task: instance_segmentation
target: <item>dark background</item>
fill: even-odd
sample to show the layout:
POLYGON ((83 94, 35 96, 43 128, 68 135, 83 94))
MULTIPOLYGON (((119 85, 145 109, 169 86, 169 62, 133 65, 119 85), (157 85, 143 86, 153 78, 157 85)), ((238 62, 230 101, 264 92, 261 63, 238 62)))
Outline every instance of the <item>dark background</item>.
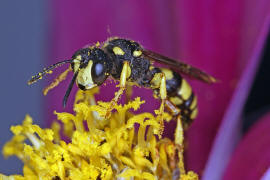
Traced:
POLYGON ((262 54, 261 59, 260 65, 254 82, 251 91, 244 109, 244 114, 243 131, 246 132, 250 127, 250 126, 254 124, 258 118, 262 116, 265 112, 269 111, 270 107, 270 33, 268 33, 268 37, 262 54))

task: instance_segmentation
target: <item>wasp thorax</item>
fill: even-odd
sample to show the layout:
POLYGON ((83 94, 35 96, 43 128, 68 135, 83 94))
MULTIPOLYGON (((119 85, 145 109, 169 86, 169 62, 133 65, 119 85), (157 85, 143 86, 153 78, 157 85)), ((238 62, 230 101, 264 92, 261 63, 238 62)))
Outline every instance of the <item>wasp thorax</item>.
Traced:
POLYGON ((142 48, 138 43, 131 40, 115 38, 115 39, 109 41, 104 48, 111 56, 114 56, 114 58, 123 58, 127 60, 138 57, 142 55, 142 48))
POLYGON ((94 87, 102 84, 110 74, 112 65, 110 60, 103 50, 96 48, 91 47, 89 48, 82 49, 76 52, 72 57, 74 61, 72 64, 72 68, 75 74, 77 71, 78 75, 76 81, 77 84, 79 88, 83 90, 90 89, 94 87))

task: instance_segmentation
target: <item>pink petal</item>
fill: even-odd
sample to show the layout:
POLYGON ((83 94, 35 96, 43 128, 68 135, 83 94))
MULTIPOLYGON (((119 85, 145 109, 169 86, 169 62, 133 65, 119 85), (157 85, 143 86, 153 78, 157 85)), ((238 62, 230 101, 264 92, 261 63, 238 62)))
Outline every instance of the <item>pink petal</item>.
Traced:
POLYGON ((199 115, 187 133, 188 137, 188 143, 186 153, 188 168, 201 173, 207 160, 215 136, 220 123, 240 75, 247 60, 240 63, 236 63, 239 57, 240 46, 241 16, 241 2, 233 0, 222 1, 206 0, 202 1, 180 1, 178 5, 175 9, 179 19, 179 27, 178 42, 180 42, 181 58, 188 61, 213 75, 221 82, 210 86, 199 82, 193 82, 194 91, 198 94, 199 110, 199 115))
POLYGON ((233 91, 244 68, 249 61, 250 53, 253 49, 264 20, 265 15, 268 11, 265 10, 269 7, 266 2, 253 4, 254 9, 243 7, 251 4, 243 1, 236 1, 232 0, 226 1, 219 1, 208 0, 204 1, 180 1, 177 7, 180 8, 178 12, 180 20, 180 27, 179 40, 183 59, 187 59, 198 66, 216 76, 221 82, 210 87, 196 82, 193 86, 198 95, 199 103, 199 116, 194 123, 188 132, 188 139, 187 160, 189 168, 198 172, 202 172, 216 134, 227 106, 231 98, 233 91), (250 22, 245 18, 253 16, 250 22), (266 8, 261 8, 262 4, 266 8), (259 11, 260 16, 256 14, 259 11))
MULTIPOLYGON (((245 22, 243 28, 248 30, 247 32, 243 32, 243 38, 244 40, 241 46, 247 50, 242 53, 243 58, 249 59, 249 62, 234 94, 231 102, 224 116, 221 126, 214 143, 204 174, 204 179, 221 179, 223 173, 231 154, 234 149, 236 144, 240 137, 240 131, 239 127, 241 122, 241 113, 250 88, 251 83, 253 80, 259 60, 261 51, 263 47, 266 38, 269 31, 270 19, 270 11, 266 11, 262 8, 254 8, 253 11, 248 11, 249 13, 244 21, 245 22), (249 28, 251 25, 252 29, 249 28)), ((257 0, 257 6, 262 7, 263 5, 269 9, 270 5, 269 1, 267 6, 265 1, 261 1, 260 4, 257 0)))
POLYGON ((229 180, 236 180, 240 179, 251 180, 260 179, 265 173, 270 166, 270 135, 269 131, 270 127, 270 112, 261 118, 259 122, 254 125, 237 146, 235 151, 230 159, 227 169, 226 168, 224 179, 229 180))

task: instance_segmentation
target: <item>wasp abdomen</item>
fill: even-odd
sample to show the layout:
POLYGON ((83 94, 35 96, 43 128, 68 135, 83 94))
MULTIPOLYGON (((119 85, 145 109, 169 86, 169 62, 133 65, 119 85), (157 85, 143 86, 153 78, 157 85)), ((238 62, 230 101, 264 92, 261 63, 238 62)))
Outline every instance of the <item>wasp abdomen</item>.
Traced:
POLYGON ((155 97, 158 98, 159 96, 159 91, 158 87, 160 82, 160 74, 164 74, 166 78, 166 87, 168 99, 171 102, 178 108, 179 108, 183 123, 188 125, 192 123, 192 121, 196 118, 198 110, 197 109, 197 98, 194 94, 191 87, 186 80, 182 78, 179 74, 169 69, 163 68, 156 68, 156 67, 149 70, 153 72, 153 77, 150 83, 151 87, 154 91, 155 97))

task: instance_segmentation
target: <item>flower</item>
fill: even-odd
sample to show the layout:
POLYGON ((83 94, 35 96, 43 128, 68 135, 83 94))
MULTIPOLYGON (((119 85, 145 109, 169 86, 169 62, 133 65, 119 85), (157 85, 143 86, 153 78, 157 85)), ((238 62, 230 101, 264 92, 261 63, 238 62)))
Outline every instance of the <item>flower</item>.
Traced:
POLYGON ((134 176, 137 179, 145 179, 149 180, 164 179, 198 180, 198 175, 192 171, 185 172, 183 157, 183 130, 180 118, 177 119, 177 125, 175 129, 175 140, 173 141, 167 138, 161 138, 162 126, 160 119, 167 121, 171 121, 172 117, 160 109, 155 111, 156 115, 147 112, 143 112, 136 115, 130 112, 131 109, 135 111, 145 102, 138 97, 124 105, 116 104, 113 108, 109 119, 105 118, 108 109, 111 109, 111 103, 99 101, 97 105, 93 104, 94 100, 94 96, 98 91, 98 87, 88 91, 78 91, 76 96, 73 110, 74 114, 63 112, 54 112, 59 121, 54 121, 51 128, 43 129, 33 123, 32 118, 27 114, 22 124, 10 127, 14 135, 12 139, 6 143, 3 149, 4 156, 7 157, 14 155, 24 162, 23 175, 16 175, 8 176, 0 175, 1 179, 16 179, 20 180, 27 179, 116 179, 129 179, 134 176), (61 137, 61 129, 63 129, 63 135, 69 138, 69 142, 65 142, 61 137), (137 123, 138 130, 134 127, 137 123), (31 142, 27 144, 27 139, 31 142))

